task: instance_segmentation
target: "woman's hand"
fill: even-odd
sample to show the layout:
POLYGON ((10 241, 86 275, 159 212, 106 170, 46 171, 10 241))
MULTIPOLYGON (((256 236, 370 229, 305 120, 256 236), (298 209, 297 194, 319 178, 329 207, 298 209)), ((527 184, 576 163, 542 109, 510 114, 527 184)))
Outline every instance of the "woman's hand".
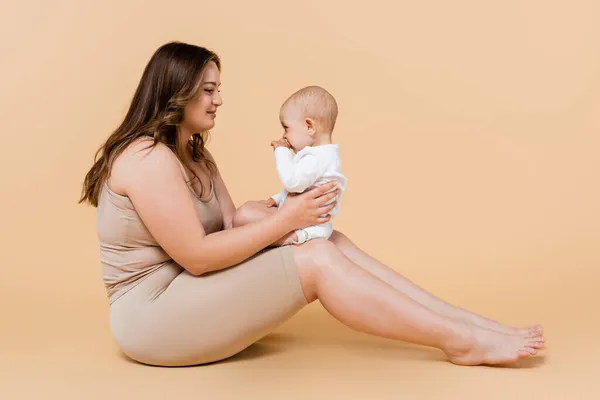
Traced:
POLYGON ((340 194, 338 189, 334 190, 337 182, 330 182, 320 186, 301 194, 289 193, 280 211, 284 213, 292 226, 292 229, 301 229, 312 225, 316 225, 328 222, 331 218, 329 214, 337 204, 336 201, 326 204, 340 194))

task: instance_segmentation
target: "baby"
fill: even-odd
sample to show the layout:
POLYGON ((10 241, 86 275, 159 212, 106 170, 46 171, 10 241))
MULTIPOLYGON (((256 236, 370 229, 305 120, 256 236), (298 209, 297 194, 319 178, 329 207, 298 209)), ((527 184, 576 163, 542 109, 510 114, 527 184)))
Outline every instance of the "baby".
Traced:
MULTIPOLYGON (((341 162, 339 154, 339 146, 332 143, 332 132, 336 122, 338 111, 337 104, 333 96, 323 88, 316 86, 308 86, 292 94, 282 105, 280 111, 280 120, 284 130, 283 137, 270 143, 274 148, 274 153, 277 173, 283 185, 283 190, 269 198, 269 206, 281 208, 289 192, 300 193, 333 180, 337 181, 337 188, 341 190, 339 195, 331 201, 339 201, 330 213, 332 219, 340 212, 339 199, 346 188, 346 178, 341 172, 341 162)), ((309 227, 295 231, 297 238, 290 237, 282 245, 300 244, 312 239, 319 238, 329 239, 333 231, 331 220, 326 223, 309 227)))

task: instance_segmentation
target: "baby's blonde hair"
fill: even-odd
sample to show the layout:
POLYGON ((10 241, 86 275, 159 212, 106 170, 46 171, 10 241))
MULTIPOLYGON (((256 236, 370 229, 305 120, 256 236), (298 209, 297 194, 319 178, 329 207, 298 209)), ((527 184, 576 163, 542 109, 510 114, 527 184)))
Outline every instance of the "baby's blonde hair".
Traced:
POLYGON ((317 129, 321 131, 331 133, 335 126, 338 113, 338 107, 335 99, 327 90, 318 86, 312 85, 303 88, 292 94, 282 105, 282 109, 288 106, 293 106, 304 115, 303 117, 313 119, 318 126, 317 129))

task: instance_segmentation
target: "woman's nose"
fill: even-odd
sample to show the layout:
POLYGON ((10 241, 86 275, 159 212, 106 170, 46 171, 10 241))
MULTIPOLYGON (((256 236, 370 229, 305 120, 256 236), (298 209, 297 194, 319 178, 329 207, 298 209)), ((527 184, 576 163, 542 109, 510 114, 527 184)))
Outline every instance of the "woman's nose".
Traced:
POLYGON ((221 106, 223 104, 223 100, 221 95, 220 94, 216 94, 218 95, 213 99, 213 104, 217 106, 221 106))

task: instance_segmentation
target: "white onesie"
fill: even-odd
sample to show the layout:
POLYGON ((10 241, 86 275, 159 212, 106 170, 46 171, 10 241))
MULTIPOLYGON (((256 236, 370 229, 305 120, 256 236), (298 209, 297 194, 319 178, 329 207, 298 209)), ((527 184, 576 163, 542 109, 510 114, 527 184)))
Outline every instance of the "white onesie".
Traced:
MULTIPOLYGON (((328 144, 318 146, 307 146, 294 155, 290 149, 285 147, 277 147, 274 152, 277 172, 283 185, 283 190, 272 196, 280 209, 283 204, 289 192, 300 193, 331 181, 336 181, 341 193, 331 201, 339 201, 330 213, 333 219, 340 211, 339 199, 346 188, 347 179, 341 172, 341 162, 339 154, 339 144, 328 144)), ((314 238, 329 238, 333 231, 331 220, 323 224, 311 226, 295 231, 299 239, 292 243, 299 244, 314 238)))

